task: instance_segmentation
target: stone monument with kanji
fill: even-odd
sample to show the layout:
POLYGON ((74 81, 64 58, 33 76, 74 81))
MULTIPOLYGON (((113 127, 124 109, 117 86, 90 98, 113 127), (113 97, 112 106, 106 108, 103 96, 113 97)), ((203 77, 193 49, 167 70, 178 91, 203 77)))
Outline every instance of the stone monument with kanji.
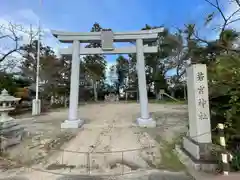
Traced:
POLYGON ((214 170, 216 163, 211 154, 211 148, 212 142, 211 131, 210 114, 209 105, 208 88, 207 69, 205 64, 195 64, 187 68, 187 76, 188 98, 188 105, 189 127, 189 131, 186 137, 183 138, 183 144, 182 149, 189 158, 196 169, 201 170, 214 170))

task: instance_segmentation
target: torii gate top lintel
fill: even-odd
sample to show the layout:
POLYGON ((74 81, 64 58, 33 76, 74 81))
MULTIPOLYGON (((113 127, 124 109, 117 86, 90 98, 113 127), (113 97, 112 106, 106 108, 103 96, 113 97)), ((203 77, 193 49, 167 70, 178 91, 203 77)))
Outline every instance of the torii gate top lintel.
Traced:
MULTIPOLYGON (((159 28, 155 29, 149 30, 144 30, 132 32, 114 32, 110 30, 103 30, 99 32, 72 32, 54 31, 53 29, 52 33, 60 42, 65 43, 88 43, 97 42, 102 44, 101 48, 81 48, 80 55, 103 54, 125 54, 136 53, 136 47, 132 46, 128 47, 123 47, 115 48, 113 44, 115 42, 133 42, 139 40, 143 42, 149 42, 156 41, 160 33, 164 31, 164 28, 159 28)), ((143 52, 146 53, 155 53, 159 50, 157 46, 147 46, 147 45, 143 47, 143 52)), ((60 49, 59 51, 61 55, 71 55, 73 51, 72 47, 67 47, 69 48, 60 49)))
MULTIPOLYGON (((99 41, 101 41, 101 38, 102 32, 69 32, 52 30, 51 32, 60 42, 65 43, 70 43, 74 41, 74 40, 78 40, 84 43, 89 43, 99 41)), ((164 28, 155 28, 157 29, 146 30, 127 32, 112 32, 111 30, 113 37, 113 41, 116 42, 127 42, 132 41, 137 39, 150 40, 155 40, 158 36, 158 34, 164 31, 164 28)))

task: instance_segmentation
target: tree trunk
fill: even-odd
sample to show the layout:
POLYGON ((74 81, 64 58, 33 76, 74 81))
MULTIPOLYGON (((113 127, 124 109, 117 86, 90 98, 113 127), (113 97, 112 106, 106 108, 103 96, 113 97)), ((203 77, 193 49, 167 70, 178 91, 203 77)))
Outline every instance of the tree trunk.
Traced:
POLYGON ((98 99, 97 86, 97 81, 93 80, 93 84, 94 94, 94 99, 97 103, 98 99))
POLYGON ((184 85, 184 100, 187 100, 187 95, 186 88, 187 88, 185 83, 184 85))
POLYGON ((159 94, 157 90, 156 89, 155 87, 155 99, 158 100, 159 100, 159 94))
POLYGON ((67 108, 68 99, 66 95, 64 98, 64 107, 67 108))

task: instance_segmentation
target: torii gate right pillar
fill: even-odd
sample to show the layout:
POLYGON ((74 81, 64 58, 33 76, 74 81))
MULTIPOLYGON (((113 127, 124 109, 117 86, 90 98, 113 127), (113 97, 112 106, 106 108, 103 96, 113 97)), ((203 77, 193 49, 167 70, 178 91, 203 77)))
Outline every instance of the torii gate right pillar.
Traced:
POLYGON ((137 120, 138 125, 139 123, 139 126, 148 127, 156 127, 156 122, 149 116, 148 101, 147 88, 146 83, 146 79, 145 64, 144 53, 143 40, 141 39, 137 39, 136 42, 136 47, 137 53, 136 51, 137 59, 137 68, 138 80, 138 84, 140 100, 141 118, 140 116, 137 120))

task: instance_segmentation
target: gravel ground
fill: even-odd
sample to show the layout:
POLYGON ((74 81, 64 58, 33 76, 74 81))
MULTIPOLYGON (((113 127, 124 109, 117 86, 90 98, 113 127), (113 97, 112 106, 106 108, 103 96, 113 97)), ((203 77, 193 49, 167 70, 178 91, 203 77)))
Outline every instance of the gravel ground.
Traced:
POLYGON ((127 173, 144 169, 160 168, 174 170, 179 170, 168 165, 164 166, 165 163, 171 159, 170 163, 176 164, 176 159, 171 158, 172 155, 168 152, 168 156, 162 151, 169 151, 169 144, 175 143, 176 137, 185 132, 187 123, 186 114, 187 110, 185 105, 157 104, 149 104, 149 109, 153 118, 157 121, 157 127, 148 129, 136 127, 135 121, 139 114, 140 109, 139 104, 115 103, 117 104, 92 104, 81 106, 79 109, 80 118, 86 121, 83 128, 73 131, 61 131, 60 126, 61 122, 67 119, 67 110, 63 109, 40 116, 32 118, 19 120, 29 134, 20 145, 14 147, 10 150, 8 155, 15 160, 20 159, 22 163, 31 163, 33 167, 49 171, 56 174, 55 175, 38 171, 32 170, 26 173, 26 169, 14 169, 1 172, 1 175, 12 175, 20 174, 24 177, 35 180, 42 179, 46 180, 51 179, 63 178, 63 175, 56 175, 58 173, 72 175, 92 173, 92 175, 97 174, 106 174, 127 173), (58 149, 61 147, 65 151, 53 151, 53 149, 58 149))

